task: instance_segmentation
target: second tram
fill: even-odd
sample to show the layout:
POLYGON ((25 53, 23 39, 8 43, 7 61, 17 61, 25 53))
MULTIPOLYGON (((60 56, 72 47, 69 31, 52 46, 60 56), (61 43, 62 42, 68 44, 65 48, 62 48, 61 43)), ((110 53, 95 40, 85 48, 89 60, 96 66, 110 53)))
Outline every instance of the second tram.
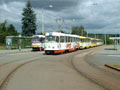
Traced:
POLYGON ((36 35, 32 36, 32 50, 35 51, 40 51, 44 50, 45 37, 44 35, 36 35))

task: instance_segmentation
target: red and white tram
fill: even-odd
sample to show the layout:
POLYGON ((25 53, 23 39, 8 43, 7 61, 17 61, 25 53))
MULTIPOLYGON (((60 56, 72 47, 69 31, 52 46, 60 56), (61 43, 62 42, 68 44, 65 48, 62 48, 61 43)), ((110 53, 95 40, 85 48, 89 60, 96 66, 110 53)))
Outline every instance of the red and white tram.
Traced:
POLYGON ((48 54, 55 54, 60 53, 73 51, 77 49, 79 49, 80 45, 79 44, 79 40, 80 40, 79 36, 75 35, 67 34, 56 32, 49 32, 51 33, 46 33, 45 46, 45 53, 48 54))

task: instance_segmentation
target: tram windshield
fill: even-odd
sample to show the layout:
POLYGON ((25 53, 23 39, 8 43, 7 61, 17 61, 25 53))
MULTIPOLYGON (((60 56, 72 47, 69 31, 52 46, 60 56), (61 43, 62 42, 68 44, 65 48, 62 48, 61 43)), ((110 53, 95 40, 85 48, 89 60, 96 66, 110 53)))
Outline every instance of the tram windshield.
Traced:
POLYGON ((32 40, 32 42, 39 42, 43 43, 45 39, 46 38, 37 37, 33 37, 32 40))
POLYGON ((92 40, 93 43, 96 43, 96 40, 92 40))
POLYGON ((59 42, 59 37, 57 36, 46 36, 46 42, 59 42))

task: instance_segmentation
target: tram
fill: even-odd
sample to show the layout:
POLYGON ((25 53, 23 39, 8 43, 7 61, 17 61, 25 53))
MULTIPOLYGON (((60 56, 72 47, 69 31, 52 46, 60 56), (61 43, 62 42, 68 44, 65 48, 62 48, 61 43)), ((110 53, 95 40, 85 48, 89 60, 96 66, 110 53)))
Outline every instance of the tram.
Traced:
POLYGON ((94 47, 101 45, 102 43, 100 39, 98 40, 94 38, 80 36, 76 35, 68 34, 57 32, 48 32, 50 33, 46 33, 45 38, 45 44, 44 48, 46 49, 44 49, 46 54, 56 54, 61 53, 74 51, 79 49, 83 49, 87 48, 94 47))
POLYGON ((80 49, 82 49, 89 48, 91 44, 90 42, 90 38, 88 37, 80 36, 80 49))
POLYGON ((94 38, 90 38, 91 43, 91 47, 96 47, 97 45, 97 40, 94 38))
POLYGON ((43 51, 44 49, 45 37, 44 35, 33 35, 32 38, 32 50, 35 51, 43 51))
POLYGON ((51 33, 46 33, 45 48, 45 53, 48 54, 53 53, 51 54, 56 53, 54 54, 67 52, 78 50, 76 49, 79 49, 80 45, 79 44, 79 39, 80 41, 79 36, 70 34, 66 34, 57 32, 49 32, 51 33))
POLYGON ((100 39, 96 39, 97 41, 96 45, 99 46, 103 45, 103 41, 100 39))

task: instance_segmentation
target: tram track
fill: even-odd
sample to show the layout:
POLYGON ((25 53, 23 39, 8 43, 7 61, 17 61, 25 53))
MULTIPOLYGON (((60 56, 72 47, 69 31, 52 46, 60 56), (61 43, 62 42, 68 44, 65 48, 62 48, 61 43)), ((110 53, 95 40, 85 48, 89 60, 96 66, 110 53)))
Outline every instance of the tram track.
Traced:
MULTIPOLYGON (((17 62, 18 61, 22 59, 14 59, 14 60, 1 64, 0 63, 0 68, 3 66, 7 65, 11 63, 17 62)), ((31 57, 23 58, 23 60, 30 58, 34 57, 33 56, 31 57)), ((35 57, 36 57, 36 56, 35 55, 35 57)))
MULTIPOLYGON (((3 69, 3 71, 5 67, 10 68, 11 68, 11 70, 7 70, 9 71, 3 72, 6 74, 2 76, 5 76, 0 80, 1 83, 0 84, 0 90, 5 90, 6 87, 9 81, 17 70, 23 66, 27 64, 32 62, 37 61, 40 59, 44 59, 48 57, 38 58, 32 57, 34 58, 28 57, 32 59, 26 60, 29 58, 24 58, 23 60, 19 61, 20 60, 15 60, 4 64, 0 66, 0 69, 2 66, 3 69), (16 65, 16 63, 17 63, 17 64, 16 65), (11 67, 12 65, 12 68, 11 67)), ((71 56, 72 57, 76 55, 80 53, 74 52, 76 53, 71 56)), ((87 52, 85 51, 87 50, 80 52, 82 53, 87 52)), ((91 50, 91 49, 90 48, 90 50, 91 50)), ((69 54, 69 53, 68 52, 68 54, 69 54)), ((3 75, 0 75, 1 76, 3 75)))
POLYGON ((102 69, 98 67, 93 64, 94 63, 87 60, 86 59, 88 55, 88 54, 96 52, 94 51, 96 50, 91 51, 93 50, 89 50, 88 49, 87 54, 83 55, 84 56, 80 58, 82 58, 80 61, 81 64, 78 64, 78 61, 76 57, 78 54, 77 54, 71 57, 73 58, 69 59, 71 60, 71 63, 73 67, 73 69, 85 78, 89 80, 91 82, 97 85, 105 90, 120 90, 119 83, 120 83, 118 79, 114 78, 116 77, 112 75, 114 77, 111 77, 110 71, 109 73, 104 70, 100 70, 102 69), (88 68, 88 70, 86 69, 83 68, 88 68), (92 73, 94 72, 94 74, 90 74, 92 73), (82 65, 83 64, 85 65, 82 65), (84 71, 85 70, 87 71, 84 71))
POLYGON ((87 57, 85 57, 85 62, 90 65, 90 66, 99 70, 105 73, 110 75, 111 76, 116 78, 120 80, 120 78, 119 74, 116 74, 110 71, 105 69, 105 67, 101 67, 97 66, 94 62, 87 58, 92 55, 87 55, 87 57))
MULTIPOLYGON (((74 63, 73 59, 74 61, 74 56, 69 60, 71 60, 71 64, 74 70, 85 78, 89 80, 91 82, 95 84, 101 88, 103 88, 105 90, 111 90, 105 87, 101 84, 95 80, 91 78, 85 73, 79 70, 74 63)), ((94 51, 89 50, 88 53, 93 52, 94 51), (91 52, 89 52, 89 51, 90 51, 91 52)), ((86 52, 85 56, 87 54, 86 52)), ((76 53, 75 57, 77 55, 76 53)), ((83 51, 83 53, 84 53, 84 52, 83 51)), ((84 57, 84 56, 83 55, 83 57, 84 57)))
MULTIPOLYGON (((12 77, 12 76, 18 69, 27 64, 35 61, 39 61, 38 60, 47 58, 48 57, 44 57, 40 58, 40 57, 35 58, 35 57, 30 59, 28 58, 21 60, 23 61, 20 61, 16 60, 18 61, 13 61, 5 64, 1 66, 0 69, 2 66, 3 71, 2 69, 3 72, 5 70, 4 74, 2 75, 0 75, 1 76, 0 79, 0 90, 5 90, 5 88, 7 85, 7 84, 12 77), (11 67, 11 70, 7 70, 7 71, 4 69, 8 69, 9 68, 10 69, 11 67), (28 59, 30 60, 27 60, 28 59), (5 68, 5 67, 6 67, 7 68, 5 68), (2 76, 3 76, 3 77, 2 78, 2 76)), ((0 73, 1 73, 1 72, 0 71, 0 73)))
MULTIPOLYGON (((90 53, 94 52, 94 51, 98 49, 96 47, 95 50, 91 48, 92 49, 88 49, 81 51, 83 52, 79 52, 79 51, 69 55, 69 52, 68 54, 67 61, 72 69, 74 69, 77 73, 81 75, 85 78, 88 79, 88 80, 101 88, 103 88, 105 90, 114 90, 116 89, 111 89, 107 87, 100 82, 93 78, 92 78, 88 75, 86 74, 88 73, 85 73, 82 71, 77 67, 76 66, 74 59, 76 56, 76 55, 81 54, 81 59, 85 60, 84 59, 84 57, 90 53)), ((29 60, 24 60, 26 61, 22 60, 23 61, 25 62, 20 63, 16 66, 9 72, 8 73, 2 82, 1 84, 0 82, 0 90, 5 90, 5 89, 7 85, 7 84, 17 70, 23 66, 32 62, 37 61, 41 59, 44 59, 48 57, 44 57, 40 58, 41 57, 37 58, 33 58, 29 60)), ((10 64, 16 63, 14 62, 10 64)), ((9 65, 7 64, 3 66, 9 65)))
MULTIPOLYGON (((87 79, 91 82, 98 86, 104 90, 112 90, 105 87, 101 84, 97 82, 88 76, 87 75, 87 74, 79 70, 79 68, 77 68, 75 63, 74 62, 74 58, 75 56, 80 54, 80 55, 82 59, 87 55, 90 53, 93 53, 95 48, 94 49, 93 48, 87 49, 86 49, 81 52, 76 52, 72 55, 70 55, 67 59, 67 61, 69 65, 69 67, 76 71, 77 73, 87 79)), ((96 46, 96 48, 97 48, 97 47, 96 46)))

